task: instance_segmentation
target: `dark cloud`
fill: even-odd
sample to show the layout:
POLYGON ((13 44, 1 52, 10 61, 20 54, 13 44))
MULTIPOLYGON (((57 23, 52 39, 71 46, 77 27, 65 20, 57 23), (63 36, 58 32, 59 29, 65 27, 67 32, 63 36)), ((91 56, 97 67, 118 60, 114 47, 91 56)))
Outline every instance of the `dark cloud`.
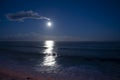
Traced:
POLYGON ((42 19, 51 20, 49 18, 41 16, 36 12, 32 11, 23 11, 15 13, 10 13, 5 16, 11 21, 24 21, 24 19, 42 19))

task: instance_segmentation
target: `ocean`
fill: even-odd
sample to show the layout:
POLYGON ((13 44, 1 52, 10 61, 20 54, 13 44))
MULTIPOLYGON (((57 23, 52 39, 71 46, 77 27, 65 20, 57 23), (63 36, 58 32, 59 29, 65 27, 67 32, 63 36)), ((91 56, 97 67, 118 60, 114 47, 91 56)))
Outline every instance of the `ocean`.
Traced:
POLYGON ((57 80, 120 80, 120 42, 75 42, 59 41, 48 40, 44 41, 1 41, 0 44, 0 68, 9 68, 9 69, 34 75, 35 76, 39 76, 39 75, 47 77, 55 77, 56 79, 57 80))

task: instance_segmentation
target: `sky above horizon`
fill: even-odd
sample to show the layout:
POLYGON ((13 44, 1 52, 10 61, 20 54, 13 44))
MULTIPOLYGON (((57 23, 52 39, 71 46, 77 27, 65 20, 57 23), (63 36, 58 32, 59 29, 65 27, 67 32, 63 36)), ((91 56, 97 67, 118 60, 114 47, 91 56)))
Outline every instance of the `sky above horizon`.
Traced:
POLYGON ((46 39, 61 40, 67 40, 94 41, 120 41, 120 1, 118 0, 1 0, 0 3, 0 40, 42 40, 46 39), (52 23, 53 24, 50 29, 47 25, 46 24, 49 18, 52 23))

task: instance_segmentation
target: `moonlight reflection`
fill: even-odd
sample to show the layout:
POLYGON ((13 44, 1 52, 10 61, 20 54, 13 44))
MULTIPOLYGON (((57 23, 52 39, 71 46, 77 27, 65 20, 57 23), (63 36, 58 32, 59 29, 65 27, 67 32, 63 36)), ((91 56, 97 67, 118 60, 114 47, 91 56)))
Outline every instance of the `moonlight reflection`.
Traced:
POLYGON ((47 40, 46 42, 45 40, 44 47, 46 47, 46 48, 43 53, 45 54, 44 60, 43 63, 44 66, 55 66, 56 64, 56 59, 55 61, 56 55, 54 51, 54 41, 50 40, 47 40))

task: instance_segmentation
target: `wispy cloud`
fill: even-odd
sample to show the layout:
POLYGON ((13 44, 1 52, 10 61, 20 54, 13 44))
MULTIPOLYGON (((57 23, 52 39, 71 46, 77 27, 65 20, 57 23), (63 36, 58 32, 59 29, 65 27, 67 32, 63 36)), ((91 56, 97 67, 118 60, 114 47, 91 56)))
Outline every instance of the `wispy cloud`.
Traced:
POLYGON ((24 21, 26 19, 41 19, 50 20, 50 18, 39 15, 39 13, 35 12, 31 10, 32 11, 23 11, 15 13, 10 13, 6 15, 7 19, 9 19, 11 21, 24 21))

